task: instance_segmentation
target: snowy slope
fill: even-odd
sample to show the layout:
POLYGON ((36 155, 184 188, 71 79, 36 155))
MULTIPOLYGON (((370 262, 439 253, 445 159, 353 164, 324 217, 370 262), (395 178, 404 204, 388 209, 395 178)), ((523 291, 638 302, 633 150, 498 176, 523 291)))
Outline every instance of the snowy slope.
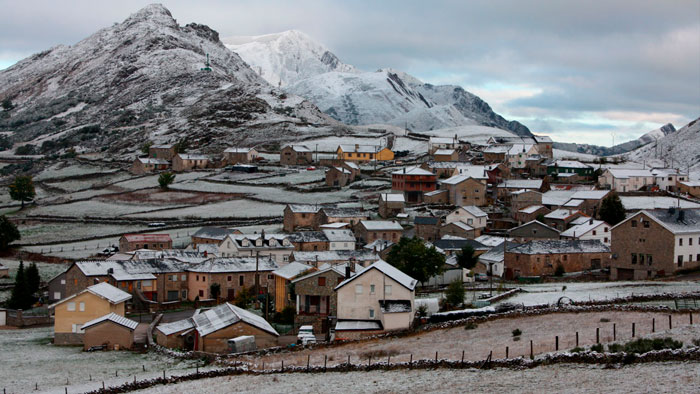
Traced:
POLYGON ((658 142, 652 142, 637 149, 623 155, 629 160, 640 162, 652 163, 654 165, 672 166, 676 168, 680 166, 680 170, 700 171, 700 117, 674 132, 666 135, 658 139, 658 142))
POLYGON ((304 33, 296 30, 290 30, 281 33, 256 36, 235 36, 222 38, 222 42, 230 49, 236 52, 249 64, 254 68, 256 72, 272 85, 284 87, 292 83, 320 74, 333 71, 346 72, 358 72, 353 66, 342 63, 329 49, 317 42, 304 33))
POLYGON ((13 131, 14 141, 29 141, 43 135, 54 135, 62 146, 79 144, 96 148, 105 146, 114 151, 135 150, 146 139, 162 142, 173 141, 187 135, 195 146, 223 143, 229 144, 243 139, 260 142, 283 139, 321 129, 326 130, 340 126, 311 104, 296 96, 288 95, 270 86, 237 55, 226 48, 219 40, 218 33, 206 26, 195 24, 179 26, 168 10, 160 5, 149 5, 132 15, 123 22, 103 29, 72 46, 59 46, 32 56, 7 69, 0 72, 0 99, 10 98, 15 106, 0 122, 0 131, 13 131), (97 131, 79 133, 76 129, 88 125, 100 126, 97 131), (203 71, 207 53, 211 57, 211 71, 203 71))
POLYGON ((287 91, 308 99, 333 118, 350 125, 386 124, 408 128, 413 131, 422 131, 467 125, 484 125, 508 130, 520 135, 531 136, 530 131, 519 122, 509 122, 493 111, 487 103, 460 87, 451 85, 437 86, 426 84, 411 75, 391 69, 383 69, 373 72, 362 72, 349 65, 342 63, 325 47, 297 30, 282 33, 255 37, 231 37, 224 40, 228 47, 235 51, 257 72, 274 85, 281 84, 287 91))
POLYGON ((637 139, 618 144, 612 147, 606 147, 595 145, 571 143, 554 143, 554 148, 568 151, 605 156, 629 152, 637 148, 655 141, 657 140, 677 131, 671 123, 665 125, 646 133, 637 139))

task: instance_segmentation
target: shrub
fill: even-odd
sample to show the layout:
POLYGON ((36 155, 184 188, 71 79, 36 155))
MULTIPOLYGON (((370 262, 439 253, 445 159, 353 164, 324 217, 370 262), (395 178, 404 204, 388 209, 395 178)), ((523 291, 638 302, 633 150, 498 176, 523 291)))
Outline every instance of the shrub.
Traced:
POLYGON ((695 338, 697 339, 693 339, 692 343, 693 343, 694 346, 700 346, 700 338, 695 338))
POLYGON ((576 347, 572 349, 571 348, 570 353, 579 353, 583 351, 584 351, 584 349, 580 347, 576 347))
POLYGON ((471 321, 465 324, 465 330, 469 330, 476 329, 478 326, 479 325, 475 322, 471 321))
POLYGON ((649 339, 643 338, 629 342, 624 345, 624 351, 628 353, 641 354, 654 350, 673 349, 678 349, 683 346, 683 342, 674 340, 669 337, 664 338, 659 338, 649 339))
POLYGON ((604 348, 602 344, 596 344, 592 346, 591 346, 590 350, 595 352, 602 353, 604 352, 604 348))
POLYGON ((447 304, 453 307, 458 307, 464 303, 465 291, 461 280, 457 279, 450 283, 445 293, 446 299, 447 304))
POLYGON ((166 190, 170 187, 168 186, 173 183, 176 175, 170 172, 164 172, 159 175, 158 181, 159 185, 162 190, 166 190))
POLYGON ((620 344, 614 343, 608 345, 608 351, 614 353, 616 353, 624 351, 624 346, 620 344))
POLYGON ((36 153, 36 146, 31 144, 24 144, 26 145, 18 146, 15 150, 15 154, 18 155, 32 155, 36 153))
POLYGON ((522 332, 521 330, 516 328, 512 331, 512 335, 515 337, 519 336, 523 333, 522 332))

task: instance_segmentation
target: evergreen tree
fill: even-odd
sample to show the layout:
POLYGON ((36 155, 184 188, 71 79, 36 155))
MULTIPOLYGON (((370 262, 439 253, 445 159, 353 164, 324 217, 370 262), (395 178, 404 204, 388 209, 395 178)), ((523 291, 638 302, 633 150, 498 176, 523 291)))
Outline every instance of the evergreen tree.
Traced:
POLYGON ((456 279, 451 282, 446 290, 445 295, 445 302, 449 305, 453 307, 459 307, 464 303, 465 291, 463 284, 460 280, 456 279))
POLYGON ((437 251, 434 246, 429 248, 425 246, 424 241, 416 237, 410 238, 402 237, 396 246, 394 246, 387 257, 387 262, 408 275, 422 283, 427 281, 429 278, 441 273, 445 262, 445 256, 437 251))
POLYGON ((158 181, 159 185, 162 190, 166 190, 170 187, 168 186, 173 183, 176 175, 171 172, 164 172, 159 175, 158 181))
POLYGON ((3 214, 0 218, 0 250, 5 250, 12 242, 20 239, 21 235, 15 224, 6 218, 3 214))
POLYGON ((34 186, 33 181, 31 176, 17 176, 14 180, 9 187, 9 193, 12 199, 21 201, 21 208, 24 208, 25 201, 32 201, 36 194, 34 186))
POLYGON ((600 208, 599 215, 600 219, 604 221, 613 226, 624 220, 626 216, 625 209, 622 203, 620 198, 617 193, 613 191, 607 196, 603 200, 600 208))
POLYGON ((33 303, 33 299, 31 293, 28 292, 27 282, 23 263, 21 260, 15 279, 14 287, 12 291, 11 296, 8 302, 8 306, 13 309, 29 309, 33 303))
POLYGON ((471 245, 465 245, 462 249, 457 256, 457 261, 458 265, 462 268, 471 270, 475 267, 479 257, 475 256, 475 251, 471 245))
POLYGON ((25 275, 27 288, 27 292, 31 295, 33 295, 39 291, 40 285, 40 275, 36 264, 32 261, 25 271, 25 275))

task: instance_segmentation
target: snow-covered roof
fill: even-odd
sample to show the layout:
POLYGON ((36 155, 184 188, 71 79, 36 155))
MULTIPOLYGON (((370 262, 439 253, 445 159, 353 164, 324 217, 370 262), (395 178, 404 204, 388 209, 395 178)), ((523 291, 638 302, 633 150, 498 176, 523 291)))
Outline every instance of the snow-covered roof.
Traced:
POLYGON ((258 271, 273 271, 279 268, 273 260, 261 257, 256 261, 256 257, 225 257, 213 258, 199 264, 186 268, 186 271, 200 273, 217 273, 240 272, 249 272, 256 271, 256 264, 258 271))
POLYGON ((346 166, 355 170, 360 170, 360 169, 359 165, 353 162, 345 161, 343 164, 346 166))
POLYGON ((293 243, 323 242, 328 242, 329 240, 323 231, 301 231, 300 232, 296 232, 289 234, 288 239, 293 243))
POLYGON ((246 154, 254 150, 254 148, 244 147, 231 147, 224 150, 225 153, 246 153, 246 154))
POLYGON ((343 218, 350 218, 367 217, 370 215, 361 208, 345 207, 323 207, 322 210, 326 217, 343 218))
POLYGON ((335 327, 336 331, 374 330, 382 330, 383 328, 381 321, 375 320, 338 320, 335 327))
POLYGON ((497 187, 501 188, 514 189, 541 189, 543 180, 539 179, 508 179, 497 185, 497 187))
MULTIPOLYGON (((499 263, 504 261, 504 247, 502 241, 501 244, 493 247, 486 252, 478 256, 479 261, 481 261, 486 264, 491 263, 499 263)), ((511 242, 507 242, 505 246, 507 250, 509 250, 516 246, 521 244, 511 242)))
POLYGON ((641 210, 645 210, 666 209, 670 207, 678 208, 679 204, 681 208, 687 209, 700 208, 700 204, 693 202, 668 196, 620 196, 620 199, 626 211, 641 210))
POLYGON ((360 249, 361 250, 344 250, 322 251, 293 251, 292 256, 294 261, 305 262, 323 262, 346 261, 353 259, 359 261, 375 261, 378 257, 373 251, 360 249))
POLYGON ((557 160, 552 163, 548 166, 552 167, 557 166, 555 167, 572 168, 578 168, 585 169, 592 168, 592 167, 586 164, 582 163, 578 161, 570 160, 557 160))
POLYGON ((461 165, 455 167, 459 175, 470 177, 476 179, 483 180, 488 179, 487 171, 492 171, 497 166, 493 165, 461 165))
POLYGON ((450 156, 455 153, 455 150, 453 149, 438 149, 432 154, 436 156, 439 155, 450 155, 450 156))
MULTIPOLYGON (((441 184, 452 185, 456 185, 461 183, 469 179, 474 179, 473 177, 467 174, 457 174, 459 175, 454 175, 446 179, 439 181, 441 184)), ((478 178, 476 179, 480 179, 482 178, 478 178)))
POLYGON ((610 168, 607 170, 614 178, 621 179, 625 179, 637 177, 652 177, 653 175, 649 169, 638 169, 616 168, 610 168))
POLYGON ((550 206, 561 206, 570 200, 573 195, 576 191, 568 190, 551 190, 546 192, 542 196, 542 204, 550 206))
POLYGON ((336 291, 347 284, 366 273, 374 269, 378 270, 388 277, 392 279, 409 290, 413 291, 417 283, 417 280, 402 272, 390 264, 382 260, 379 260, 360 271, 352 277, 343 281, 335 287, 336 291))
POLYGON ((391 231, 403 231, 403 227, 398 223, 394 221, 363 220, 359 223, 369 231, 380 231, 384 230, 391 231))
POLYGON ((91 286, 80 292, 59 301, 49 306, 49 308, 53 308, 57 305, 67 301, 87 292, 97 296, 106 300, 113 304, 118 304, 132 298, 131 294, 125 292, 113 286, 106 282, 101 282, 91 286))
POLYGON ((379 300, 380 307, 383 313, 402 313, 411 312, 411 300, 379 300))
POLYGON ((571 199, 562 206, 569 208, 574 208, 578 207, 582 205, 584 201, 579 199, 571 199))
POLYGON ((342 277, 345 275, 344 270, 347 265, 345 264, 329 265, 331 264, 324 264, 317 270, 310 272, 303 276, 293 279, 291 283, 296 283, 303 280, 332 271, 342 277))
POLYGON ((551 143, 554 141, 550 138, 552 137, 541 135, 533 135, 535 139, 538 143, 551 143))
POLYGON ((609 253, 610 249, 598 240, 535 240, 512 247, 507 251, 510 253, 514 253, 531 255, 540 254, 587 253, 609 253))
POLYGON ((504 154, 510 150, 511 146, 507 145, 491 145, 489 146, 482 151, 485 153, 494 153, 498 154, 502 153, 504 154))
POLYGON ((358 145, 348 144, 341 144, 338 148, 344 152, 370 153, 375 153, 380 151, 384 149, 384 147, 377 145, 364 145, 356 144, 358 145))
POLYGON ((591 199, 594 200, 601 200, 611 192, 607 190, 589 190, 587 191, 576 191, 571 197, 572 199, 587 200, 591 199))
POLYGON ((589 218, 589 219, 582 223, 571 227, 560 234, 563 237, 579 237, 601 226, 606 226, 609 228, 611 227, 603 221, 589 218))
MULTIPOLYGON (((486 246, 493 247, 493 246, 497 246, 502 244, 505 238, 503 237, 496 236, 490 235, 482 235, 474 239, 476 241, 486 246)), ((514 240, 511 238, 507 238, 508 242, 514 240)))
POLYGON ((431 172, 423 169, 417 166, 413 166, 409 167, 406 167, 392 172, 392 175, 417 175, 434 176, 436 175, 431 172))
POLYGON ((89 321, 83 324, 82 327, 83 330, 98 324, 106 321, 110 321, 114 323, 125 327, 131 330, 135 330, 139 323, 137 322, 115 313, 110 313, 108 314, 89 321))
POLYGON ((183 153, 177 155, 183 160, 207 160, 211 159, 206 155, 198 154, 181 154, 183 153))
POLYGON ((690 187, 700 187, 700 180, 693 180, 691 181, 680 181, 679 183, 685 186, 690 187))
POLYGON ((295 261, 288 264, 283 267, 271 272, 275 275, 283 278, 289 280, 306 271, 314 267, 304 264, 295 261))
POLYGON ((315 213, 319 212, 321 207, 317 205, 312 205, 292 204, 288 204, 287 207, 289 207, 292 213, 315 213))
POLYGON ((333 167, 334 169, 342 174, 347 174, 349 175, 353 173, 349 170, 345 168, 339 167, 333 167))
POLYGON ((288 145, 283 148, 283 149, 287 147, 287 146, 291 147, 291 149, 295 151, 295 152, 304 153, 308 153, 313 151, 306 146, 302 145, 288 145))
POLYGON ((425 193, 424 192, 424 196, 433 196, 438 195, 443 193, 447 193, 447 190, 445 189, 438 189, 433 191, 425 193))
POLYGON ((223 304, 203 312, 192 317, 195 326, 200 336, 205 336, 242 321, 269 333, 275 336, 279 336, 278 332, 263 318, 251 312, 228 303, 223 304))
POLYGON ((395 244, 392 241, 388 240, 380 239, 376 239, 376 240, 364 246, 365 249, 371 250, 375 250, 376 247, 376 251, 380 252, 393 245, 395 244))
POLYGON ((516 155, 529 152, 533 147, 533 144, 518 144, 516 143, 511 146, 507 153, 509 155, 516 155))
POLYGON ((380 195, 380 199, 387 202, 405 202, 404 194, 402 193, 381 193, 380 195))
POLYGON ((548 219, 560 220, 564 220, 580 212, 578 210, 566 209, 557 209, 545 215, 544 217, 548 219))
POLYGON ((169 335, 186 330, 192 329, 195 326, 193 320, 190 318, 185 319, 173 322, 160 324, 155 328, 160 331, 165 335, 169 335))
POLYGON ((528 222, 516 227, 509 230, 508 229, 509 233, 522 228, 529 227, 533 225, 539 226, 548 229, 557 233, 560 231, 555 228, 545 224, 537 220, 533 220, 529 222, 528 222))
POLYGON ((532 205, 527 207, 526 207, 519 210, 519 212, 525 213, 527 214, 531 214, 545 207, 542 205, 532 205))
POLYGON ((172 241, 172 240, 169 234, 125 234, 121 237, 123 237, 129 242, 162 242, 167 243, 172 241))
POLYGON ((642 214, 644 214, 674 234, 696 233, 700 232, 700 209, 680 209, 676 208, 672 210, 667 209, 645 210, 639 212, 629 217, 625 220, 613 227, 614 228, 642 214))
POLYGON ((456 221, 449 223, 445 224, 443 227, 451 225, 457 226, 458 227, 465 231, 470 231, 474 230, 474 228, 466 223, 460 220, 461 221, 456 221))
POLYGON ((162 159, 153 158, 145 157, 144 157, 137 158, 138 161, 144 164, 163 165, 170 165, 169 161, 162 159))
POLYGON ((334 222, 332 223, 325 224, 318 226, 322 229, 338 229, 345 228, 349 227, 350 223, 340 222, 334 222))
POLYGON ((193 238, 200 238, 213 239, 221 241, 228 235, 232 233, 232 230, 224 228, 207 226, 201 228, 192 235, 193 238))
POLYGON ((452 138, 446 137, 430 137, 429 139, 429 143, 432 144, 454 144, 455 142, 456 141, 452 138))
POLYGON ((681 172, 677 169, 671 168, 653 168, 652 170, 651 168, 651 173, 655 176, 659 177, 678 176, 686 176, 689 174, 686 172, 681 172))
POLYGON ((471 215, 475 217, 488 217, 488 214, 478 207, 473 205, 469 205, 465 206, 462 206, 456 209, 462 209, 469 213, 471 215))
POLYGON ((326 229, 322 231, 330 242, 354 242, 357 240, 351 230, 347 229, 326 229))

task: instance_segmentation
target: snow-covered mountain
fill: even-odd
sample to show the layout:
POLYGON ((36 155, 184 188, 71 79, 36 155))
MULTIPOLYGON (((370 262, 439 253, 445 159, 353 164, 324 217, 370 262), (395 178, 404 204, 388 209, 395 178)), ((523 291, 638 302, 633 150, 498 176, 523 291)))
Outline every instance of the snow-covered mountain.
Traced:
POLYGON ((301 31, 295 30, 291 30, 280 33, 256 36, 235 36, 222 38, 222 42, 230 49, 239 54, 261 76, 273 86, 285 87, 296 82, 313 76, 332 71, 345 72, 359 72, 353 66, 342 63, 330 50, 301 31))
POLYGON ((228 47, 234 50, 256 71, 273 84, 280 84, 285 90, 308 99, 333 118, 351 125, 386 124, 409 128, 413 131, 423 131, 469 125, 489 126, 511 131, 519 135, 531 136, 530 131, 523 125, 514 121, 508 121, 494 112, 486 102, 458 86, 449 85, 437 86, 427 84, 408 74, 390 69, 383 69, 373 72, 361 72, 353 67, 343 63, 325 47, 304 34, 295 30, 282 33, 248 38, 230 38, 224 39, 228 47))
POLYGON ((591 154, 601 156, 607 156, 629 152, 640 147, 653 142, 670 134, 676 132, 675 126, 669 123, 646 133, 637 139, 618 144, 612 147, 607 147, 595 145, 571 143, 564 143, 554 142, 554 148, 573 152, 591 154))
POLYGON ((629 160, 648 163, 652 165, 679 168, 683 170, 700 171, 700 118, 698 118, 674 132, 662 136, 653 142, 649 143, 623 155, 629 160))
MULTIPOLYGON (((159 142, 173 141, 187 135, 194 145, 233 143, 243 140, 250 143, 289 139, 301 134, 343 126, 322 113, 307 101, 272 87, 246 64, 238 55, 228 49, 220 42, 218 33, 206 26, 197 24, 179 25, 167 9, 160 5, 149 5, 132 15, 123 22, 103 29, 72 46, 58 46, 25 59, 0 73, 0 100, 11 99, 14 109, 0 113, 0 131, 11 131, 14 142, 52 139, 59 148, 77 144, 89 147, 106 147, 114 151, 134 150, 147 138, 159 142), (204 70, 208 54, 211 70, 204 70)), ((50 143, 44 150, 51 151, 50 143)))

